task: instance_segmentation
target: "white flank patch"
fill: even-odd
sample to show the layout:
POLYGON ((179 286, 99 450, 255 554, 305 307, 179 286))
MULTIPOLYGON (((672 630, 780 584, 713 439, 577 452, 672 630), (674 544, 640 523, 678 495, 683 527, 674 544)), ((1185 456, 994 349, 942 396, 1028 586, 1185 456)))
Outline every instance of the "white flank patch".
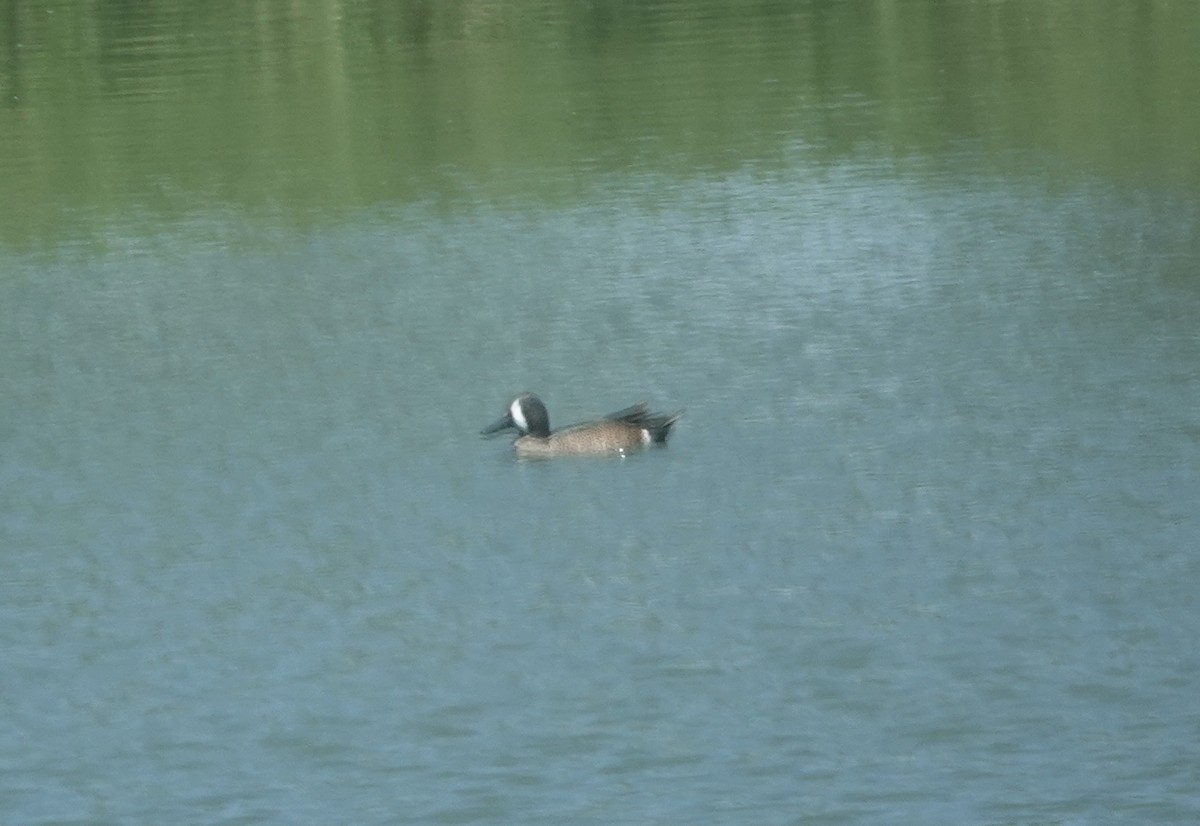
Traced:
POLYGON ((643 445, 648 445, 651 443, 652 439, 650 431, 647 429, 641 429, 641 438, 643 445))

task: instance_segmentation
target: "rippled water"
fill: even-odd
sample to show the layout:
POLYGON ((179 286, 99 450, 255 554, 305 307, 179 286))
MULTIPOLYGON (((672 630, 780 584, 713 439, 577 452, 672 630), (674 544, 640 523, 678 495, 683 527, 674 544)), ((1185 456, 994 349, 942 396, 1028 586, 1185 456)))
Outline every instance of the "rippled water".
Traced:
POLYGON ((7 377, 3 586, 6 808, 17 821, 661 822, 696 821, 1184 822, 1196 814, 1196 648, 1197 292, 1176 268, 1190 241, 1157 207, 1094 188, 1048 198, 994 180, 928 189, 844 169, 822 179, 733 177, 665 191, 652 179, 633 195, 597 192, 594 205, 563 211, 487 207, 446 221, 419 207, 300 238, 281 238, 273 254, 248 255, 211 242, 234 230, 218 222, 149 243, 114 237, 113 251, 53 267, 26 261, 2 316, 7 377), (538 389, 562 422, 647 398, 689 408, 669 449, 622 461, 521 464, 476 433, 518 389, 538 389), (69 331, 90 329, 86 350, 69 331))
POLYGON ((634 4, 324 4, 193 10, 174 3, 10 9, 0 39, 0 180, 0 729, 0 821, 18 823, 1193 823, 1200 815, 1199 599, 1200 281, 1191 108, 1191 6, 1155 3, 1100 17, 1087 3, 801 4, 745 13, 699 1, 634 4), (620 460, 517 462, 505 442, 477 435, 523 389, 541 393, 558 425, 646 400, 659 409, 687 408, 668 449, 620 460))

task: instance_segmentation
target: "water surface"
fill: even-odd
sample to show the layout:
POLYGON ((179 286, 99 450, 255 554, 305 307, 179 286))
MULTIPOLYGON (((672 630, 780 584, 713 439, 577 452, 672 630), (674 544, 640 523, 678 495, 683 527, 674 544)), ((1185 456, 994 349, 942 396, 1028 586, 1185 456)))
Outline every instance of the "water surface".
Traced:
POLYGON ((717 3, 232 5, 219 13, 162 1, 139 9, 7 7, 1 115, 0 400, 0 808, 12 822, 561 823, 1190 823, 1200 814, 1197 698, 1200 297, 1193 107, 1179 101, 1196 79, 1193 6, 1161 2, 1102 16, 1085 3, 795 4, 734 13, 717 3), (686 411, 667 449, 616 461, 515 462, 505 442, 476 435, 522 389, 540 392, 558 425, 645 400, 686 411))

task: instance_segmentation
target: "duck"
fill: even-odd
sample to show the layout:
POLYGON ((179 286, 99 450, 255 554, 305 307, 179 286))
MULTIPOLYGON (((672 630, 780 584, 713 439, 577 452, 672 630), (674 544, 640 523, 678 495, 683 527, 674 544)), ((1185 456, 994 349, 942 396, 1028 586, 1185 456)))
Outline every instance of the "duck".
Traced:
POLYGON ((668 414, 652 412, 644 401, 598 419, 551 431, 547 409, 541 399, 533 393, 521 393, 510 402, 503 416, 480 432, 482 436, 489 436, 508 429, 515 429, 519 435, 513 443, 514 452, 521 457, 547 458, 561 456, 606 455, 626 455, 654 445, 665 446, 672 427, 683 414, 683 410, 668 414))

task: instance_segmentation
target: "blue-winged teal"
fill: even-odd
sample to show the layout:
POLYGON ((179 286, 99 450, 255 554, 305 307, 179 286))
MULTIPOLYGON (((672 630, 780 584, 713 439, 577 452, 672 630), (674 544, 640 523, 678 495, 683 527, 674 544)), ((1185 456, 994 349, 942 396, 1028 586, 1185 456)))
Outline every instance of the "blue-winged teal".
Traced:
POLYGON ((534 394, 526 393, 516 397, 510 404, 504 416, 480 433, 487 435, 511 428, 516 429, 520 435, 512 444, 518 456, 547 457, 565 455, 582 455, 625 454, 653 444, 665 445, 672 426, 684 412, 680 411, 668 415, 650 412, 647 405, 643 402, 606 416, 602 420, 579 424, 552 432, 549 425, 549 418, 543 402, 534 394))

